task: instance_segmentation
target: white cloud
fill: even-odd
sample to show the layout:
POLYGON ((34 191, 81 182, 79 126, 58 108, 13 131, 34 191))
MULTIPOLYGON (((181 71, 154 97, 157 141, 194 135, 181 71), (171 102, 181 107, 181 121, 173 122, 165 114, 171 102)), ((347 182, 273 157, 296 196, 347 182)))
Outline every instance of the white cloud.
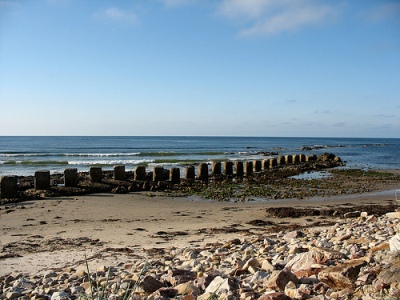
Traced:
POLYGON ((138 22, 138 18, 136 14, 134 12, 128 11, 123 10, 115 7, 109 7, 109 8, 97 11, 98 12, 93 13, 93 17, 98 20, 104 21, 121 23, 130 24, 135 24, 138 22))
POLYGON ((288 0, 223 0, 218 8, 218 14, 230 19, 236 20, 246 25, 240 30, 239 34, 243 36, 260 35, 272 35, 287 31, 295 31, 307 25, 314 25, 333 20, 337 13, 337 8, 321 2, 323 1, 305 0, 290 1, 288 0))

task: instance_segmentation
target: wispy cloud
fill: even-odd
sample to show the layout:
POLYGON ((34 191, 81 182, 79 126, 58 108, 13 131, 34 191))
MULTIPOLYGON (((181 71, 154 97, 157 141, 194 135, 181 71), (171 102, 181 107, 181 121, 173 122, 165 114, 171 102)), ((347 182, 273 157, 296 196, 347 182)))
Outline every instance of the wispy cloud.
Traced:
POLYGON ((393 114, 374 114, 376 115, 372 115, 372 117, 387 118, 394 118, 397 116, 393 114))
POLYGON ((96 12, 92 15, 94 19, 102 21, 109 22, 128 24, 133 25, 137 24, 139 20, 137 16, 134 12, 130 11, 123 10, 115 7, 108 7, 110 8, 100 10, 96 12))
POLYGON ((168 7, 172 7, 188 5, 192 4, 198 1, 199 0, 160 0, 162 3, 168 7))
POLYGON ((47 0, 47 3, 53 5, 60 5, 62 6, 67 5, 71 3, 71 0, 47 0))
POLYGON ((377 6, 372 10, 363 14, 363 15, 368 21, 373 22, 378 22, 389 19, 393 19, 397 22, 400 22, 400 2, 398 1, 392 1, 394 2, 384 3, 377 6))
POLYGON ((322 111, 317 110, 312 113, 314 114, 330 114, 331 112, 332 111, 326 110, 324 110, 322 111))
POLYGON ((22 4, 16 1, 6 1, 0 0, 0 9, 19 9, 23 7, 22 4))
POLYGON ((299 0, 295 1, 287 0, 223 0, 218 8, 218 14, 230 19, 239 21, 242 27, 239 33, 242 36, 265 35, 272 35, 290 31, 295 31, 309 25, 314 25, 329 22, 335 19, 338 12, 338 8, 328 4, 324 4, 322 1, 308 0, 299 0))

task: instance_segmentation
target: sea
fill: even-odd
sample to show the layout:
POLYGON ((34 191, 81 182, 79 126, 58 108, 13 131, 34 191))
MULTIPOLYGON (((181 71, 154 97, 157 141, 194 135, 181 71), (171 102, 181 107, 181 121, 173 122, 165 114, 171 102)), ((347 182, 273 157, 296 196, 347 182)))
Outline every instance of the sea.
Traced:
POLYGON ((216 161, 241 161, 263 159, 280 155, 304 153, 306 155, 314 154, 318 155, 327 152, 332 153, 340 157, 346 164, 345 168, 372 169, 400 169, 400 139, 382 138, 350 138, 274 137, 174 136, 0 136, 0 176, 12 175, 29 176, 40 170, 49 170, 51 174, 63 173, 65 168, 77 168, 80 172, 89 171, 90 166, 100 166, 105 170, 112 170, 115 165, 125 165, 127 171, 132 170, 139 165, 145 165, 148 170, 152 170, 154 166, 164 166, 164 168, 179 167, 183 169, 187 166, 216 161))

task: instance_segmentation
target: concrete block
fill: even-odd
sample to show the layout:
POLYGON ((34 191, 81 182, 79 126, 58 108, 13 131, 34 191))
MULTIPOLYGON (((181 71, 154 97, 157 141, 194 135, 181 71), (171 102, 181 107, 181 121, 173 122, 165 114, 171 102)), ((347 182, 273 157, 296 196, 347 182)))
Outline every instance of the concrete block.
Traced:
POLYGON ((134 169, 134 180, 141 181, 147 180, 146 179, 146 170, 145 166, 136 166, 134 169))
POLYGON ((17 196, 18 189, 18 185, 17 176, 4 176, 0 178, 0 198, 4 199, 7 198, 13 198, 17 196))
POLYGON ((102 168, 103 167, 97 166, 91 166, 89 170, 89 174, 90 174, 91 181, 96 182, 101 182, 103 177, 102 168))
POLYGON ((69 168, 64 170, 64 186, 67 187, 76 187, 78 182, 78 175, 77 168, 69 168))
POLYGON ((34 186, 35 190, 49 190, 50 188, 50 171, 45 170, 43 171, 37 171, 35 172, 34 181, 34 186))
POLYGON ((178 168, 171 168, 170 171, 169 175, 169 179, 172 184, 179 184, 180 182, 180 169, 178 168))
POLYGON ((118 165, 114 166, 114 179, 117 180, 125 180, 126 175, 125 172, 125 165, 118 165))

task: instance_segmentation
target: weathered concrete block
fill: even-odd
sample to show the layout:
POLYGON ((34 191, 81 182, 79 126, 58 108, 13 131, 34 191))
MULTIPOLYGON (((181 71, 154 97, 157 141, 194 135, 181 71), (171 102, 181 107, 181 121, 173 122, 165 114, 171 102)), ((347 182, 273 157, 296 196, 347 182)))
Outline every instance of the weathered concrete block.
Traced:
POLYGON ((293 164, 301 163, 300 162, 300 156, 298 154, 294 154, 296 155, 293 155, 292 160, 293 164))
POLYGON ((125 165, 118 165, 114 166, 114 179, 117 180, 124 180, 126 176, 125 171, 125 165))
POLYGON ((180 182, 180 169, 175 167, 176 168, 171 168, 169 174, 169 179, 172 184, 179 184, 180 182))
POLYGON ((164 168, 161 166, 155 166, 153 170, 153 181, 163 181, 164 179, 164 168))
POLYGON ((270 168, 274 168, 277 167, 277 159, 275 158, 271 158, 270 161, 270 168))
POLYGON ((136 166, 134 169, 134 180, 141 181, 147 180, 146 179, 146 170, 145 166, 136 166))
POLYGON ((262 164, 260 160, 254 160, 253 163, 254 168, 254 172, 260 172, 262 167, 262 164))
POLYGON ((208 178, 208 165, 205 163, 200 163, 198 166, 198 179, 205 180, 209 179, 208 178))
POLYGON ((193 166, 189 166, 185 168, 185 172, 184 175, 185 179, 191 181, 195 179, 195 167, 193 166))
POLYGON ((288 164, 292 164, 293 160, 293 159, 292 155, 288 154, 290 155, 285 155, 285 163, 288 164))
POLYGON ((77 168, 69 168, 64 170, 64 186, 67 187, 76 187, 78 182, 78 175, 77 168))
POLYGON ((253 174, 253 162, 251 161, 246 161, 244 164, 244 172, 246 176, 248 176, 252 174, 253 174))
POLYGON ((90 174, 91 181, 96 182, 101 182, 102 178, 103 178, 102 167, 98 166, 91 166, 89 170, 89 174, 90 174))
POLYGON ((300 162, 306 162, 306 156, 304 154, 300 154, 300 162))
POLYGON ((35 190, 46 190, 50 189, 50 171, 37 171, 35 172, 34 181, 34 186, 35 190))
POLYGON ((211 170, 212 175, 221 175, 221 162, 212 162, 212 172, 211 170))
POLYGON ((225 161, 224 164, 224 171, 223 169, 224 174, 229 176, 232 175, 233 175, 233 162, 229 161, 225 161))
POLYGON ((270 164, 269 159, 264 159, 262 162, 262 170, 268 170, 270 166, 270 164))
POLYGON ((238 177, 243 177, 244 175, 244 169, 243 162, 237 161, 235 163, 235 175, 238 177))
POLYGON ((281 156, 283 155, 279 156, 278 156, 277 160, 277 164, 280 165, 285 165, 286 162, 285 157, 286 156, 281 156))
POLYGON ((0 177, 0 198, 4 199, 7 198, 13 198, 17 196, 18 189, 18 185, 17 176, 2 176, 4 177, 0 177))

